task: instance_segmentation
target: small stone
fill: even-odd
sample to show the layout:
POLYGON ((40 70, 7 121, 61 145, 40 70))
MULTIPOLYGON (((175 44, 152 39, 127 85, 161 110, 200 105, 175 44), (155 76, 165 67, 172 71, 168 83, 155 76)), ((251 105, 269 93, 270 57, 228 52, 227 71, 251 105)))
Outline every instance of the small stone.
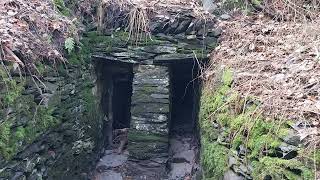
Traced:
POLYGON ((277 74, 271 77, 271 79, 277 83, 279 83, 285 81, 286 77, 285 74, 277 74))
POLYGON ((197 32, 195 31, 194 30, 195 22, 197 21, 193 20, 190 24, 186 31, 184 32, 187 34, 194 34, 197 32))
POLYGON ((283 139, 285 143, 286 142, 288 144, 295 146, 299 146, 301 143, 300 137, 295 131, 291 130, 290 130, 287 135, 287 137, 286 135, 283 139))
POLYGON ((186 38, 185 34, 179 33, 181 34, 177 34, 173 37, 176 39, 180 40, 184 40, 186 38))
POLYGON ((146 52, 157 54, 163 54, 165 53, 172 54, 177 52, 177 47, 176 47, 169 45, 162 45, 160 46, 154 45, 150 46, 147 46, 142 48, 141 50, 145 51, 146 52))
POLYGON ((169 95, 167 94, 151 94, 151 97, 158 99, 164 99, 162 98, 167 99, 169 98, 169 95))
POLYGON ((175 20, 174 21, 174 22, 170 24, 169 25, 169 26, 165 32, 166 34, 169 33, 174 33, 178 27, 179 25, 179 20, 177 19, 175 20))
POLYGON ((198 30, 197 35, 198 36, 206 36, 206 29, 204 28, 202 28, 198 30))
POLYGON ((100 161, 97 166, 98 167, 104 167, 106 169, 110 168, 114 168, 122 165, 126 162, 128 158, 127 156, 123 154, 111 153, 107 154, 107 152, 104 157, 101 159, 100 160, 100 161))
POLYGON ((222 28, 215 28, 217 29, 213 29, 209 30, 208 35, 208 36, 215 37, 219 37, 222 33, 222 31, 223 33, 222 28))
POLYGON ((44 83, 46 92, 51 93, 55 93, 57 91, 58 87, 58 85, 48 82, 46 82, 44 83))
POLYGON ((233 171, 232 170, 228 170, 224 175, 223 180, 244 180, 244 177, 241 176, 237 174, 233 171))
POLYGON ((310 78, 308 82, 309 84, 313 84, 317 82, 318 81, 314 78, 310 78))
POLYGON ((176 60, 180 61, 189 60, 193 60, 194 58, 194 54, 166 54, 164 55, 160 55, 155 57, 155 61, 165 61, 176 60))
POLYGON ((292 151, 297 151, 299 148, 295 146, 289 145, 285 143, 280 143, 282 144, 278 147, 280 148, 282 152, 287 152, 285 153, 292 151))
POLYGON ((7 116, 14 112, 13 108, 8 107, 5 111, 5 115, 7 116))
POLYGON ((208 13, 213 13, 217 8, 218 6, 214 3, 213 2, 215 1, 209 0, 203 0, 203 8, 204 10, 210 12, 208 13))
POLYGON ((191 20, 184 20, 186 21, 182 21, 179 25, 177 29, 176 29, 174 33, 176 34, 183 33, 187 30, 191 22, 191 20))
POLYGON ((16 172, 14 176, 14 178, 13 176, 11 180, 25 180, 26 178, 26 177, 23 172, 16 172))
POLYGON ((224 14, 219 17, 223 20, 227 20, 231 19, 231 16, 227 14, 224 14))
POLYGON ((20 76, 21 74, 21 70, 18 63, 13 63, 12 68, 10 71, 10 74, 14 76, 20 76))
POLYGON ((59 81, 60 81, 64 78, 60 77, 44 77, 44 80, 52 83, 59 81))
POLYGON ((228 166, 231 167, 232 167, 232 166, 237 164, 237 159, 233 156, 229 156, 228 161, 228 166))
POLYGON ((129 51, 116 53, 112 53, 112 55, 118 58, 124 59, 128 59, 133 58, 141 60, 149 59, 155 56, 154 55, 154 54, 149 53, 141 51, 137 51, 139 50, 135 51, 129 51))
POLYGON ((299 148, 295 146, 289 145, 285 143, 283 143, 279 146, 279 150, 280 149, 282 154, 282 158, 287 159, 291 159, 297 156, 299 148))

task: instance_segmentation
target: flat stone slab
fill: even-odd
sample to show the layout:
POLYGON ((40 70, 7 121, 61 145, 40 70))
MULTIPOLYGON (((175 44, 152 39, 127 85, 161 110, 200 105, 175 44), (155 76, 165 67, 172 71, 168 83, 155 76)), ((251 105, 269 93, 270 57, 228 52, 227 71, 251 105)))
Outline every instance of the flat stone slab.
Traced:
POLYGON ((173 156, 173 159, 183 159, 189 162, 193 162, 195 158, 195 151, 191 149, 192 150, 186 150, 176 154, 173 156))
POLYGON ((172 61, 181 61, 185 60, 186 61, 193 60, 195 58, 194 54, 165 54, 163 55, 159 55, 155 57, 155 62, 159 62, 172 61))
POLYGON ((142 115, 137 117, 138 116, 132 116, 132 120, 137 121, 143 121, 147 122, 149 121, 159 123, 166 123, 168 119, 167 115, 165 114, 160 114, 150 113, 146 113, 142 115))
POLYGON ((183 180, 187 177, 185 176, 190 176, 190 174, 192 171, 193 166, 191 164, 187 163, 172 163, 170 169, 171 167, 171 171, 169 175, 169 179, 172 180, 183 180))
POLYGON ((199 170, 199 163, 196 158, 197 147, 193 144, 193 142, 192 138, 188 137, 180 136, 179 135, 170 139, 170 156, 172 157, 170 165, 169 179, 172 180, 181 180, 190 179, 194 176, 196 175, 196 171, 194 173, 194 170, 199 170))
POLYGON ((123 178, 121 174, 111 170, 109 170, 104 172, 103 172, 97 175, 96 174, 95 180, 123 180, 123 178))
POLYGON ((147 104, 139 103, 141 104, 136 104, 132 106, 131 111, 131 112, 134 116, 138 116, 139 114, 150 113, 169 113, 169 103, 145 103, 147 104))
POLYGON ((103 166, 107 168, 111 168, 120 166, 124 164, 128 159, 128 156, 125 154, 118 154, 114 152, 111 150, 107 150, 106 149, 105 156, 100 159, 100 161, 97 166, 103 166))

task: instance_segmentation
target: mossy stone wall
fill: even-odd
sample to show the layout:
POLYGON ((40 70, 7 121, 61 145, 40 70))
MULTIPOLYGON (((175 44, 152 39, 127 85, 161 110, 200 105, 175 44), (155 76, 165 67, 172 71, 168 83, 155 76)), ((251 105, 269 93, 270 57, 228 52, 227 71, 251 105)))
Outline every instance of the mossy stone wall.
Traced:
POLYGON ((1 95, 0 102, 0 179, 10 179, 14 178, 31 180, 36 179, 87 179, 88 173, 99 157, 99 151, 103 148, 102 125, 102 113, 99 106, 99 92, 96 91, 95 82, 95 75, 88 59, 84 59, 79 56, 73 60, 79 62, 70 64, 48 65, 43 62, 36 63, 37 71, 33 71, 33 76, 24 73, 23 68, 21 77, 13 64, 7 64, 9 75, 5 69, 1 68, 0 72, 1 84, 0 91, 1 95))

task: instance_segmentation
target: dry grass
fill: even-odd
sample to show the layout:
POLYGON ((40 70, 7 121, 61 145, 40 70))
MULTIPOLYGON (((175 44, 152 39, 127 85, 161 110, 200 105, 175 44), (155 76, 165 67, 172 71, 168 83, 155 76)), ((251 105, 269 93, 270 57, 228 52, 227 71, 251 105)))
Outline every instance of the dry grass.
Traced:
POLYGON ((0 30, 1 56, 1 60, 6 61, 10 61, 18 63, 21 66, 31 66, 33 61, 45 59, 55 61, 57 60, 64 61, 63 55, 64 42, 65 38, 75 35, 77 32, 73 30, 73 26, 72 21, 63 16, 54 10, 52 1, 48 0, 41 1, 35 0, 4 0, 0 2, 0 30))
POLYGON ((319 67, 319 57, 320 40, 318 36, 320 32, 318 28, 320 21, 316 21, 312 23, 280 23, 261 16, 260 17, 240 18, 232 22, 220 24, 227 30, 222 38, 222 43, 214 52, 214 61, 228 65, 237 70, 237 78, 236 82, 238 90, 242 90, 242 92, 250 92, 266 103, 265 105, 266 111, 272 114, 283 113, 284 108, 288 112, 287 115, 290 119, 298 119, 306 116, 306 114, 320 115, 320 106, 319 97, 320 91, 318 90, 320 77, 318 71, 319 67), (254 86, 247 84, 252 80, 254 86))
POLYGON ((151 37, 151 35, 149 31, 149 16, 147 12, 147 9, 143 9, 145 8, 134 6, 130 11, 128 15, 129 20, 129 24, 127 30, 129 33, 129 39, 131 39, 136 42, 136 44, 140 41, 149 37, 150 39, 151 37))
POLYGON ((318 17, 319 13, 319 9, 320 1, 318 0, 306 0, 308 1, 300 0, 263 0, 262 2, 264 11, 269 13, 273 15, 276 18, 281 20, 285 20, 306 19, 313 19, 318 17))

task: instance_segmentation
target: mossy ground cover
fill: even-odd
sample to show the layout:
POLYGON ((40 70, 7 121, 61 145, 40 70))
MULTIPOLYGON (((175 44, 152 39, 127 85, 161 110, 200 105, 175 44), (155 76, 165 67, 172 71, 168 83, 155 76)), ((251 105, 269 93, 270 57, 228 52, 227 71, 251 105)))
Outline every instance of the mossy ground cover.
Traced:
POLYGON ((209 88, 204 88, 201 100, 200 119, 202 150, 201 160, 204 170, 205 179, 217 179, 221 178, 228 167, 228 157, 242 145, 248 149, 248 151, 245 158, 248 164, 252 164, 253 168, 252 177, 255 179, 263 179, 267 176, 277 179, 313 179, 312 167, 305 164, 297 158, 287 160, 280 158, 275 155, 282 141, 281 139, 287 134, 289 130, 285 124, 277 121, 264 119, 259 112, 259 103, 251 97, 242 98, 231 88, 233 75, 231 70, 227 69, 222 73, 222 77, 214 91, 209 88))

